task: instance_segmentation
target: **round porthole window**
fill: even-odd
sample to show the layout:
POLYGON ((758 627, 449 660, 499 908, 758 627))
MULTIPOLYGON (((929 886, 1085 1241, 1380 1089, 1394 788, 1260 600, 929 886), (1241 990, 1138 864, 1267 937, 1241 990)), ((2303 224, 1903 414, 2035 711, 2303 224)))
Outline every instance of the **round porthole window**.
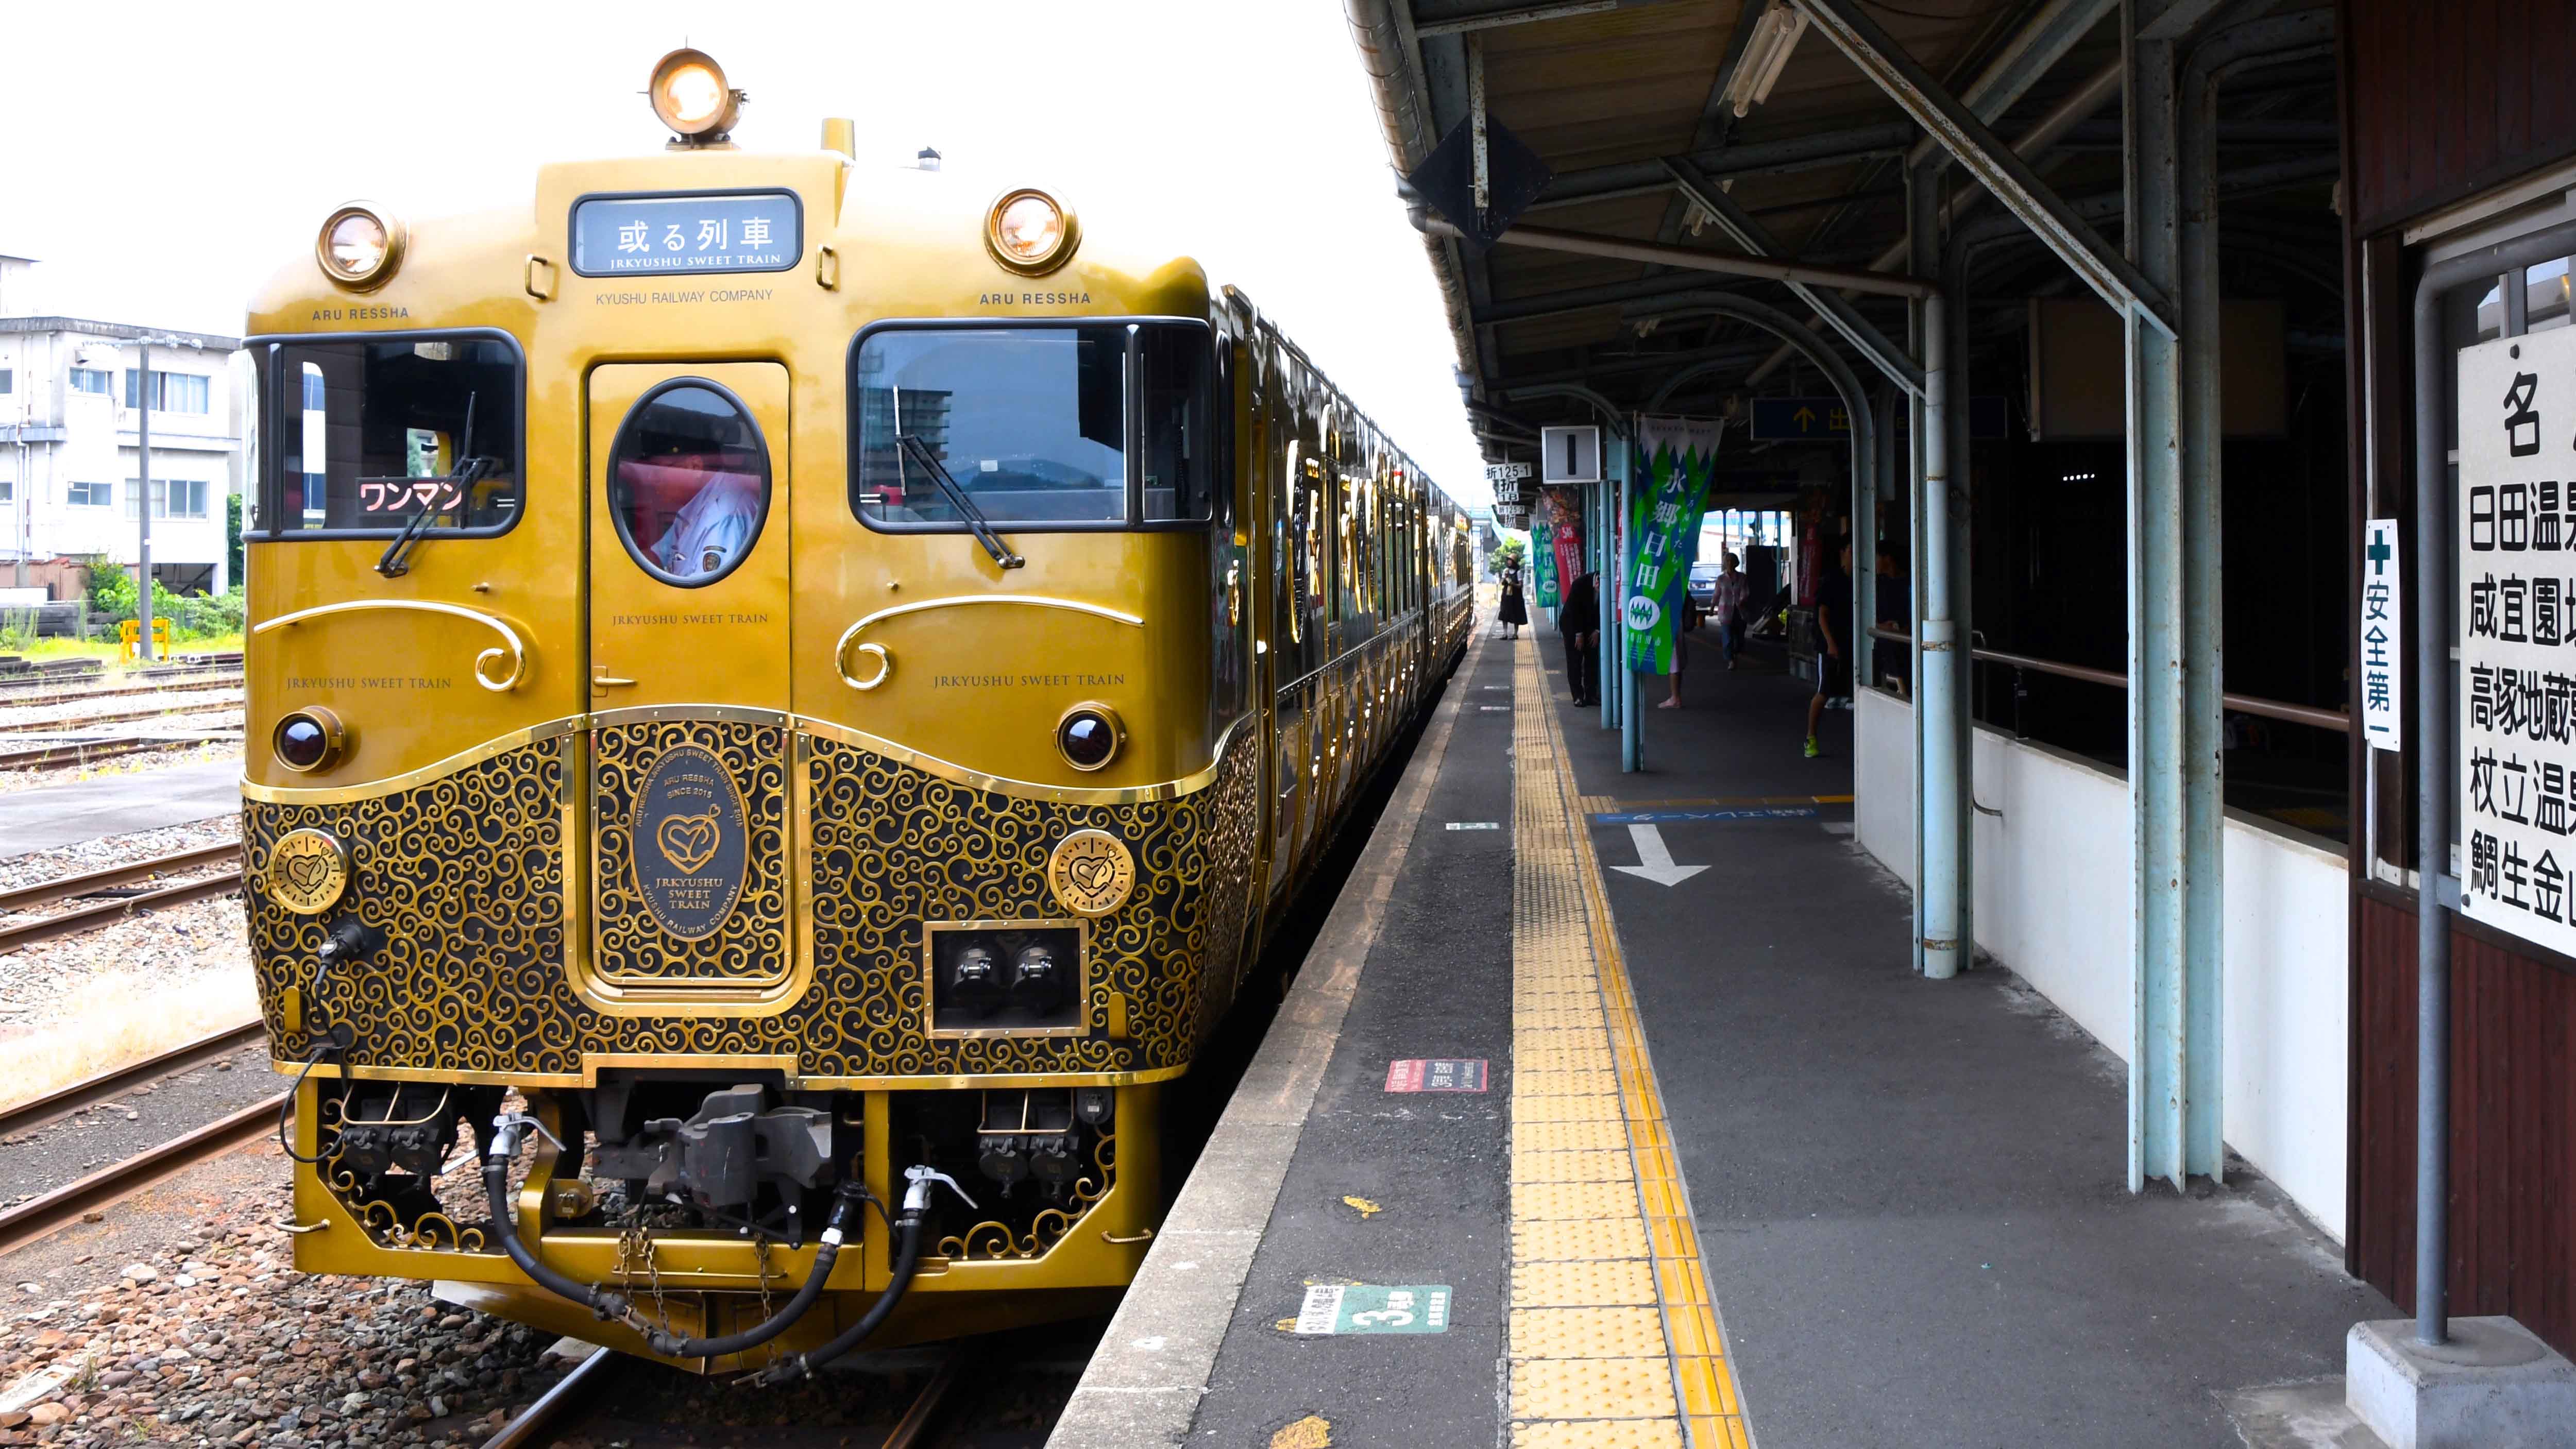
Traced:
POLYGON ((769 505, 772 472, 765 442, 747 407, 730 390, 705 379, 681 378, 658 384, 635 403, 619 427, 609 456, 608 497, 620 540, 639 566, 653 577, 678 587, 702 587, 725 577, 748 556, 760 535, 769 505))

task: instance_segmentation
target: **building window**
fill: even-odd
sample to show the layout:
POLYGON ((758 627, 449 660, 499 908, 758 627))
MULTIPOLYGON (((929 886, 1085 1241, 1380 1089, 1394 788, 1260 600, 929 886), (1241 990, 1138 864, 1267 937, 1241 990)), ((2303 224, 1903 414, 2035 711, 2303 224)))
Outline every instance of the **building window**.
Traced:
POLYGON ((111 377, 108 370, 76 367, 70 370, 70 387, 76 392, 108 395, 111 391, 111 377))
POLYGON ((0 395, 7 395, 12 393, 14 389, 14 375, 12 369, 0 368, 0 395))
POLYGON ((114 486, 109 482, 73 481, 67 486, 66 503, 72 506, 111 507, 114 502, 114 486))
POLYGON ((0 504, 12 503, 15 499, 15 480, 8 478, 0 478, 0 504))
MULTIPOLYGON (((203 414, 208 411, 209 401, 208 379, 202 375, 155 371, 151 374, 150 403, 153 410, 174 413, 203 414)), ((141 373, 129 368, 124 373, 125 407, 137 407, 141 373)))
MULTIPOLYGON (((205 480, 157 479, 151 480, 152 514, 157 518, 203 519, 207 516, 207 484, 205 480)), ((126 515, 130 520, 137 517, 137 503, 142 491, 140 480, 128 479, 126 487, 126 515)))

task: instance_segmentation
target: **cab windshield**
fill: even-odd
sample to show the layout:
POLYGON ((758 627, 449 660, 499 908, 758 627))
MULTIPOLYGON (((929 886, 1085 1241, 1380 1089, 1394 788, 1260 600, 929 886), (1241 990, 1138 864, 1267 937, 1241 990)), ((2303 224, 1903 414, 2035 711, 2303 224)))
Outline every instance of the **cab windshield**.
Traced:
POLYGON ((416 523, 415 532, 498 532, 514 521, 520 502, 522 367, 515 345, 491 336, 413 336, 272 344, 266 369, 269 486, 264 491, 257 531, 269 535, 393 535, 416 523))
POLYGON ((1068 325, 886 327, 868 333, 853 352, 852 508, 870 526, 891 531, 961 531, 970 527, 937 474, 942 468, 983 520, 998 528, 1095 528, 1204 520, 1212 449, 1207 424, 1210 333, 1195 321, 1068 325))

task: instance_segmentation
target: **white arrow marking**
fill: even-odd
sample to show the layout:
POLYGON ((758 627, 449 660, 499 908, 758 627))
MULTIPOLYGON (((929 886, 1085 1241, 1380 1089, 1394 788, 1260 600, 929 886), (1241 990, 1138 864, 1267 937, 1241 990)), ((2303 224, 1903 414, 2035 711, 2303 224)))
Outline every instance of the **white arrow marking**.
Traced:
POLYGON ((1676 865, 1657 825, 1650 823, 1631 823, 1627 827, 1642 864, 1613 866, 1614 870, 1640 877, 1668 887, 1678 884, 1709 868, 1705 865, 1676 865))

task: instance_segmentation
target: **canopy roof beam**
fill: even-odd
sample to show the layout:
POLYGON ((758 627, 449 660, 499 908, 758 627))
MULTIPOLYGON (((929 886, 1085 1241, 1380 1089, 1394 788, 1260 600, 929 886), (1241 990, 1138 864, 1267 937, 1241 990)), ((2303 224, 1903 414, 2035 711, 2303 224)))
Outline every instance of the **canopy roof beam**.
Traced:
POLYGON ((2177 327, 2173 301, 2079 219, 2031 167, 1891 38, 1854 0, 1788 0, 1808 16, 1817 29, 2036 234, 2103 299, 2123 314, 2136 314, 2166 338, 2174 337, 2177 327))

